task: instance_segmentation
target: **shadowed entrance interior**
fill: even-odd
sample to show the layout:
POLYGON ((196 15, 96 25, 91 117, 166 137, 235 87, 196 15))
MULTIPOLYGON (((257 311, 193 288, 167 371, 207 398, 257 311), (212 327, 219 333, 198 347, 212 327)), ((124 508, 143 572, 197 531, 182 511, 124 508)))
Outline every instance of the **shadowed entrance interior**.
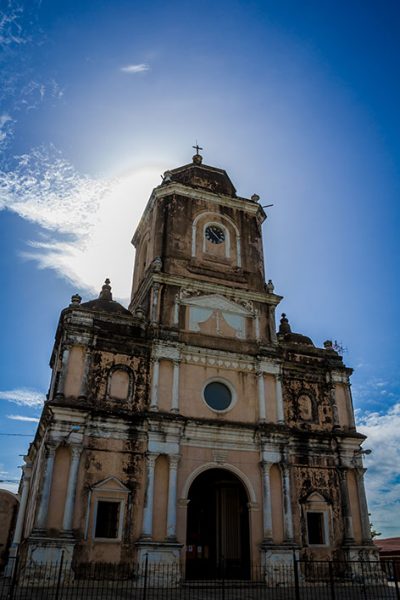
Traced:
POLYGON ((220 578, 241 579, 249 578, 250 553, 249 546, 249 518, 247 505, 248 499, 244 486, 238 478, 229 471, 222 469, 210 469, 200 474, 191 485, 188 497, 186 568, 186 578, 191 579, 220 578))

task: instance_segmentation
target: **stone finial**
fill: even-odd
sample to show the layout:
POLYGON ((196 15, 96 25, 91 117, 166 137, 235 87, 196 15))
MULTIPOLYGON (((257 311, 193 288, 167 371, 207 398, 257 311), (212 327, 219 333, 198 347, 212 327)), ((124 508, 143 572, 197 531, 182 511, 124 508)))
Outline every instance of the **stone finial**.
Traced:
POLYGON ((267 284, 266 285, 266 290, 267 292, 272 294, 274 291, 274 285, 271 279, 269 279, 267 284))
POLYGON ((282 334, 291 333, 291 328, 288 320, 285 313, 282 313, 280 321, 279 332, 279 334, 282 334))
POLYGON ((99 295, 99 299, 111 301, 112 299, 112 295, 111 290, 110 281, 107 277, 99 295))
POLYGON ((164 183, 170 183, 171 181, 172 175, 171 171, 167 170, 168 171, 165 171, 162 177, 163 184, 164 183))
POLYGON ((202 163, 203 157, 199 154, 195 154, 192 158, 194 164, 199 165, 202 163))
POLYGON ((332 340, 327 340, 325 341, 324 341, 323 345, 326 350, 333 350, 333 344, 332 340))
POLYGON ((75 293, 77 294, 72 295, 71 299, 71 303, 70 306, 79 306, 81 302, 82 298, 79 294, 75 293))
POLYGON ((135 317, 136 317, 141 320, 144 320, 145 318, 145 312, 142 306, 138 306, 135 310, 135 317))
POLYGON ((162 261, 161 257, 157 256, 152 262, 152 270, 155 272, 160 272, 162 268, 162 261))
POLYGON ((260 196, 258 194, 254 194, 251 196, 251 200, 255 202, 258 202, 260 200, 260 196))

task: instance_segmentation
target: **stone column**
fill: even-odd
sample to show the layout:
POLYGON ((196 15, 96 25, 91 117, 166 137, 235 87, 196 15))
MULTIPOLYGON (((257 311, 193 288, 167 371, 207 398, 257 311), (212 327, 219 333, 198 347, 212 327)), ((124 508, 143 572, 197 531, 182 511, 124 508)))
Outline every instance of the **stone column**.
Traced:
POLYGON ((276 322, 275 315, 275 308, 274 306, 270 306, 269 311, 269 324, 271 341, 273 344, 277 344, 276 322))
POLYGON ((258 398, 259 417, 259 421, 265 422, 266 418, 265 396, 264 373, 258 370, 257 375, 258 398))
POLYGON ((56 380, 55 399, 59 400, 64 398, 64 389, 67 372, 68 366, 70 349, 68 347, 63 349, 62 354, 61 365, 61 369, 57 381, 56 380))
POLYGON ((42 479, 41 496, 36 518, 35 529, 45 529, 47 521, 48 507, 49 503, 52 480, 56 448, 55 445, 48 445, 45 451, 45 458, 44 471, 42 479))
POLYGON ((168 497, 167 520, 167 539, 176 539, 176 519, 177 497, 177 469, 179 460, 179 456, 175 455, 169 455, 169 474, 168 497))
POLYGON ((179 310, 180 304, 179 300, 180 300, 179 294, 176 294, 175 297, 173 315, 173 324, 174 326, 178 326, 179 324, 179 310))
POLYGON ((283 500, 284 526, 284 533, 285 541, 293 542, 293 521, 291 504, 290 481, 290 473, 288 464, 282 464, 282 468, 283 500))
POLYGON ((171 412, 179 412, 179 376, 180 362, 177 360, 173 360, 173 374, 172 391, 172 395, 171 412))
POLYGON ((153 286, 152 306, 151 311, 151 320, 154 324, 158 322, 158 300, 159 296, 160 284, 158 283, 154 283, 153 286))
POLYGON ((73 516, 73 512, 75 501, 76 490, 79 466, 81 451, 82 453, 82 447, 78 446, 71 446, 71 458, 65 502, 63 522, 63 531, 70 531, 72 528, 73 516))
POLYGON ((260 334, 260 324, 259 311, 257 310, 256 309, 254 317, 255 329, 255 336, 257 341, 259 341, 261 337, 260 334))
POLYGON ((91 364, 91 353, 90 349, 86 346, 85 352, 84 363, 84 367, 82 379, 80 389, 79 396, 79 400, 85 400, 87 397, 88 378, 89 376, 91 364))
POLYGON ((261 463, 263 474, 263 533, 265 541, 272 541, 272 514, 271 497, 270 474, 270 470, 272 463, 264 461, 261 463))
POLYGON ((22 489, 20 501, 18 511, 17 519, 12 542, 10 550, 10 558, 14 558, 17 553, 17 549, 21 541, 25 517, 26 508, 29 495, 30 484, 31 474, 31 469, 32 465, 28 462, 23 468, 23 472, 22 489))
POLYGON ((284 418, 283 399, 282 390, 281 375, 276 375, 275 378, 275 385, 276 403, 276 407, 277 419, 278 423, 284 423, 284 418))
POLYGON ((349 421, 349 425, 350 429, 354 430, 356 429, 353 403, 351 389, 351 384, 348 382, 346 386, 346 394, 348 406, 347 409, 349 421))
POLYGON ((355 472, 357 483, 357 487, 359 503, 360 514, 362 534, 362 542, 370 544, 371 542, 371 530, 369 518, 368 509, 365 491, 364 478, 364 474, 367 470, 363 468, 355 468, 355 472))
POLYGON ((158 394, 159 372, 159 360, 154 358, 153 363, 152 381, 151 392, 151 399, 150 410, 157 411, 158 409, 158 394))
POLYGON ((154 477, 155 463, 157 456, 156 454, 148 454, 147 459, 147 475, 146 496, 146 500, 144 510, 143 517, 142 538, 152 538, 153 507, 154 501, 154 477))
POLYGON ((241 267, 241 239, 239 235, 237 235, 236 240, 237 262, 237 266, 240 267, 241 267))
POLYGON ((347 468, 343 467, 338 470, 340 484, 342 511, 344 523, 344 543, 354 543, 354 537, 351 510, 348 490, 347 477, 347 468))

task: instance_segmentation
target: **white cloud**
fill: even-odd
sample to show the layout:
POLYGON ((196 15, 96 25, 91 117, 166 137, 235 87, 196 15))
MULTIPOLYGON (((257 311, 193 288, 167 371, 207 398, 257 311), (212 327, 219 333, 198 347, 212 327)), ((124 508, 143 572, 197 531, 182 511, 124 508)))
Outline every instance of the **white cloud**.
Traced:
POLYGON ((19 21, 23 11, 22 7, 14 5, 13 7, 9 4, 9 11, 7 12, 3 10, 0 14, 0 46, 4 47, 15 44, 18 45, 26 43, 27 39, 22 30, 22 27, 19 21))
POLYGON ((150 66, 148 64, 142 63, 140 64, 133 64, 125 66, 120 68, 121 71, 127 73, 132 74, 144 72, 150 70, 150 66))
POLYGON ((7 114, 4 114, 0 115, 0 143, 4 141, 7 135, 7 128, 8 126, 12 121, 11 117, 7 114))
POLYGON ((368 469, 365 480, 370 510, 372 514, 372 520, 376 529, 382 533, 382 537, 390 537, 398 534, 398 525, 400 518, 400 402, 389 408, 385 413, 357 411, 358 425, 358 430, 369 437, 363 446, 372 449, 372 454, 365 457, 365 465, 368 469))
POLYGON ((26 416, 22 415, 6 415, 7 418, 11 420, 27 422, 39 422, 39 418, 26 416))
POLYGON ((18 491, 19 484, 18 483, 14 483, 2 482, 0 480, 0 485, 2 490, 3 489, 11 492, 16 494, 18 491))
POLYGON ((97 179, 79 174, 54 148, 46 149, 40 148, 18 158, 14 171, 0 172, 0 208, 11 210, 21 217, 41 226, 45 230, 25 248, 21 247, 21 253, 25 258, 34 260, 40 268, 51 268, 82 291, 86 290, 91 296, 98 293, 105 278, 110 277, 115 296, 127 300, 130 292, 133 263, 133 248, 130 243, 131 238, 151 191, 160 181, 160 175, 168 165, 150 165, 144 168, 129 170, 114 178, 97 179))
POLYGON ((5 400, 17 404, 21 406, 34 407, 41 407, 45 400, 45 395, 37 391, 25 388, 18 388, 12 390, 4 391, 0 391, 0 400, 5 400))

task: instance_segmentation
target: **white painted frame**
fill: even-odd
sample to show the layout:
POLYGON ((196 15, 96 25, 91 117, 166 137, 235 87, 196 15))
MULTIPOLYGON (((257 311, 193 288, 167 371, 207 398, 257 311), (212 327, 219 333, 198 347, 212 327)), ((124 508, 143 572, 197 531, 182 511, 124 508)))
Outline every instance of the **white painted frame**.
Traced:
POLYGON ((183 487, 182 494, 182 499, 187 501, 190 488, 192 484, 201 473, 210 469, 224 469, 236 475, 244 486, 250 503, 254 506, 257 504, 257 497, 249 478, 235 466, 227 463, 210 462, 200 466, 189 475, 183 487))
POLYGON ((241 244, 239 231, 236 225, 229 217, 212 212, 204 212, 197 215, 192 224, 192 257, 196 256, 197 226, 198 222, 201 218, 209 216, 211 218, 205 224, 203 228, 203 253, 205 250, 205 228, 210 225, 215 225, 224 229, 226 240, 226 249, 225 254, 226 258, 230 258, 231 254, 231 243, 229 230, 224 223, 224 221, 230 224, 236 234, 237 267, 241 267, 241 244), (220 220, 215 220, 217 218, 220 220))
POLYGON ((327 509, 316 510, 318 509, 306 509, 305 513, 306 527, 307 539, 306 541, 308 546, 316 548, 321 547, 326 547, 330 546, 330 539, 329 516, 327 509), (323 515, 323 540, 324 540, 322 544, 313 544, 309 542, 308 520, 307 515, 310 513, 323 515))
POLYGON ((126 503, 124 499, 117 498, 103 497, 95 497, 94 504, 93 516, 92 533, 92 537, 95 542, 110 543, 121 542, 122 538, 123 525, 124 521, 125 505, 126 503), (117 537, 113 538, 108 538, 96 537, 96 527, 97 521, 98 503, 100 502, 108 502, 117 503, 120 505, 119 510, 119 514, 118 518, 119 520, 117 528, 117 537))
POLYGON ((220 414, 224 414, 233 409, 237 401, 237 393, 235 388, 232 383, 228 380, 224 378, 216 376, 218 377, 212 377, 205 381, 202 388, 202 399, 207 408, 213 412, 220 414), (229 406, 225 409, 220 410, 212 408, 206 401, 204 393, 205 389, 209 384, 215 382, 220 383, 224 385, 228 388, 231 393, 231 402, 229 406))
POLYGON ((225 237, 224 241, 225 245, 225 256, 228 260, 231 255, 231 244, 230 235, 229 231, 223 223, 215 221, 209 221, 204 224, 202 234, 203 245, 202 248, 203 253, 206 253, 206 249, 207 241, 205 233, 208 227, 216 227, 223 230, 225 237))

